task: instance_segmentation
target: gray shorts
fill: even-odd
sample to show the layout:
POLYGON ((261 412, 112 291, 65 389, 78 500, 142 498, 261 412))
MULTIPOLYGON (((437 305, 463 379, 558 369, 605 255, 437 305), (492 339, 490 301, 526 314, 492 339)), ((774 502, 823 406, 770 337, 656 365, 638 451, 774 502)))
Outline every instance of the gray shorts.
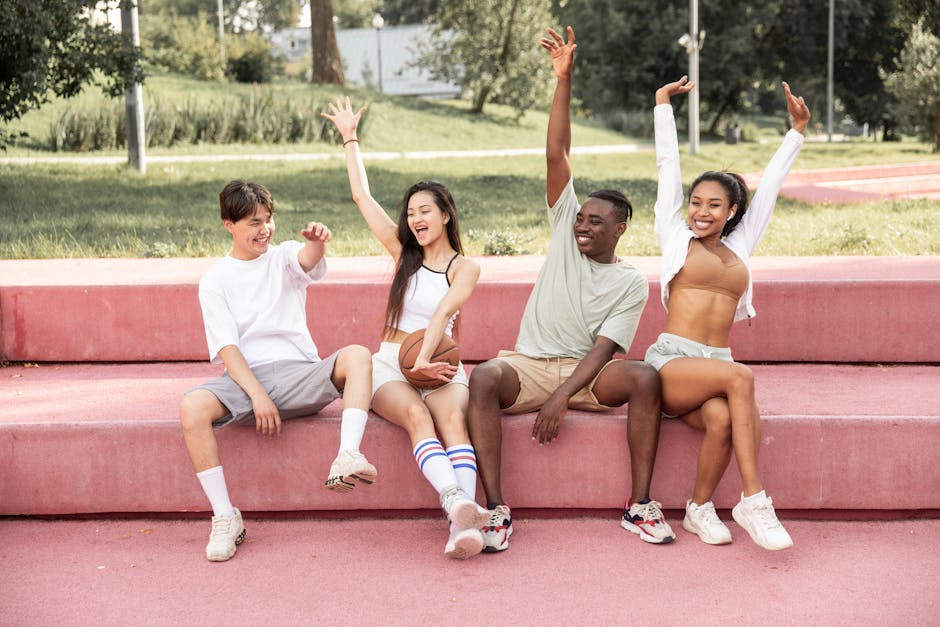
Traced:
POLYGON ((696 342, 674 334, 666 333, 661 333, 655 343, 648 348, 645 358, 645 362, 660 371, 664 365, 673 359, 684 357, 712 358, 727 361, 734 361, 729 347, 713 347, 696 342))
MULTIPOLYGON (((337 352, 318 362, 298 361, 281 361, 255 367, 251 370, 266 391, 277 408, 282 420, 307 416, 316 413, 341 396, 331 379, 338 353, 337 352)), ((244 391, 226 372, 222 376, 195 387, 186 393, 203 388, 214 394, 230 413, 214 422, 213 427, 217 428, 230 424, 255 425, 255 418, 250 398, 244 391)))

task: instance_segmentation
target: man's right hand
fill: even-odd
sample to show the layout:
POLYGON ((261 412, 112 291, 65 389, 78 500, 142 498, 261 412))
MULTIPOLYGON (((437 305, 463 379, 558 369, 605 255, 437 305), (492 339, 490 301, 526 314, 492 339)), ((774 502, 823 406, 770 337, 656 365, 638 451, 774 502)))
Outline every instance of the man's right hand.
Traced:
POLYGON ((689 82, 685 75, 677 81, 665 84, 656 91, 655 96, 655 101, 656 105, 664 104, 668 104, 672 96, 679 94, 685 94, 692 90, 695 86, 695 82, 689 82))
POLYGON ((281 432, 281 420, 277 407, 266 393, 252 399, 253 410, 256 418, 256 431, 266 436, 272 436, 281 432))
POLYGON ((543 37, 540 41, 540 45, 551 53, 552 63, 556 78, 561 79, 570 79, 572 75, 573 60, 574 52, 576 48, 574 33, 572 27, 567 26, 568 41, 567 45, 562 37, 551 28, 547 28, 547 32, 551 37, 551 39, 543 37))

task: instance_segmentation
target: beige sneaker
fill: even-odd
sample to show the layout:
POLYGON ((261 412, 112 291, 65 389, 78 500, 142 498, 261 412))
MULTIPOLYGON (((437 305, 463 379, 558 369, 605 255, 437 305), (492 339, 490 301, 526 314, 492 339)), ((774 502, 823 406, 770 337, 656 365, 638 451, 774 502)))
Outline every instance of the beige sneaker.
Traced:
POLYGON ((717 514, 714 506, 711 500, 699 506, 688 499, 686 507, 686 513, 682 525, 685 530, 696 535, 706 544, 721 545, 732 543, 732 537, 730 531, 720 519, 717 514))
POLYGON ((440 498, 442 509, 452 523, 461 529, 480 529, 489 521, 490 512, 471 500, 465 491, 455 485, 442 491, 440 498))
POLYGON ((332 463, 328 477, 324 486, 331 490, 339 492, 351 492, 358 484, 369 485, 374 483, 377 477, 376 468, 357 450, 348 449, 340 451, 337 457, 332 463))
POLYGON ((745 503, 743 493, 742 500, 732 509, 732 515, 735 521, 750 534, 755 543, 768 550, 781 550, 793 546, 793 541, 776 516, 771 498, 765 495, 754 503, 750 504, 745 503))
POLYGON ((206 558, 210 561, 226 561, 235 555, 237 545, 242 543, 246 535, 246 531, 240 511, 236 507, 233 514, 228 516, 213 516, 211 533, 206 549, 206 558))

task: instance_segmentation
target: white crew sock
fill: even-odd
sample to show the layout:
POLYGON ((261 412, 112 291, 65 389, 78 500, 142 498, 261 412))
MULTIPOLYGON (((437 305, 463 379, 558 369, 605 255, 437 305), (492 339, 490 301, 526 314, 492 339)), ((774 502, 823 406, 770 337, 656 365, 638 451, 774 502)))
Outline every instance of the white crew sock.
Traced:
POLYGON ((434 438, 428 438, 417 443, 414 450, 414 456, 419 468, 425 477, 439 494, 445 489, 458 484, 458 480, 446 452, 438 439, 434 438))
POLYGON ((358 450, 362 440, 368 416, 367 411, 356 408, 345 408, 342 413, 340 441, 339 450, 358 450))
POLYGON ((230 501, 228 492, 223 472, 222 466, 216 466, 200 472, 196 475, 200 482, 205 493, 209 500, 212 507, 214 516, 229 516, 234 514, 234 509, 230 501))
POLYGON ((753 505, 758 502, 761 502, 767 498, 764 490, 762 490, 754 495, 746 496, 742 495, 742 500, 745 504, 749 506, 753 505))
POLYGON ((469 443, 451 446, 446 451, 449 459, 454 469, 457 479, 459 487, 468 495, 471 500, 475 500, 475 496, 477 484, 477 465, 474 447, 469 443))

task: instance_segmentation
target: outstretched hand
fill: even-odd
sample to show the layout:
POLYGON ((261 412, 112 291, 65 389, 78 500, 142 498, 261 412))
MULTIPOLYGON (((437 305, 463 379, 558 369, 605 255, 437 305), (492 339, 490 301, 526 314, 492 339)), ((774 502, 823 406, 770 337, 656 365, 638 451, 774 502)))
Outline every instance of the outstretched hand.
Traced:
POLYGON ((570 79, 572 72, 574 52, 577 46, 575 43, 575 36, 572 27, 568 25, 567 29, 568 41, 566 44, 564 38, 551 28, 547 28, 547 32, 551 37, 551 39, 544 37, 540 39, 540 45, 550 52, 554 71, 557 78, 562 79, 570 79))
POLYGON ((695 81, 689 81, 687 76, 683 75, 678 81, 668 83, 659 88, 655 93, 655 101, 657 105, 662 104, 668 104, 672 96, 680 94, 685 94, 691 91, 695 86, 695 81))
POLYGON ((810 112, 802 96, 798 97, 793 95, 787 82, 783 81, 782 85, 784 89, 786 97, 788 111, 792 119, 792 127, 802 134, 810 117, 810 112))
POLYGON ((349 97, 342 98, 338 97, 335 102, 327 103, 331 113, 321 112, 321 116, 331 121, 335 126, 341 135, 344 142, 351 139, 355 139, 358 124, 366 107, 361 108, 355 112, 353 111, 349 97))
POLYGON ((329 242, 331 238, 331 232, 327 226, 318 222, 309 222, 306 228, 300 231, 302 237, 311 242, 319 242, 325 244, 329 242))

